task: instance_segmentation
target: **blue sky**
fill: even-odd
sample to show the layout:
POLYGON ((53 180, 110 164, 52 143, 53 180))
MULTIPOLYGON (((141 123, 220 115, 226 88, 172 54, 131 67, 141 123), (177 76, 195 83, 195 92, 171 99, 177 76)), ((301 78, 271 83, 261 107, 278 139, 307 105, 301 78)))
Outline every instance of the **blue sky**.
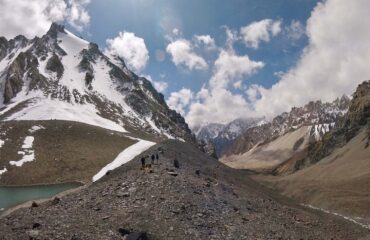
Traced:
MULTIPOLYGON (((163 19, 170 18, 170 26, 180 29, 184 38, 191 39, 195 34, 202 35, 208 34, 213 37, 218 45, 223 46, 225 42, 225 31, 221 26, 226 26, 236 30, 254 21, 259 21, 265 19, 281 20, 283 28, 287 26, 294 20, 305 23, 317 1, 313 0, 262 0, 233 0, 229 1, 197 0, 182 1, 178 0, 107 0, 103 1, 92 1, 88 7, 91 18, 90 25, 86 32, 81 33, 83 37, 99 44, 103 49, 106 45, 106 39, 116 37, 119 32, 125 31, 132 32, 144 39, 149 53, 150 59, 147 66, 141 74, 150 75, 154 79, 168 82, 168 88, 162 93, 168 98, 171 92, 179 90, 184 87, 197 91, 209 80, 212 74, 211 68, 205 71, 189 71, 185 69, 176 67, 171 61, 171 57, 167 54, 164 62, 157 61, 154 55, 157 49, 165 51, 168 42, 165 37, 169 30, 163 27, 163 19)), ((245 47, 242 43, 236 44, 235 49, 240 55, 248 54, 252 59, 262 61, 266 63, 265 67, 260 71, 244 80, 248 84, 257 83, 265 87, 269 87, 279 79, 273 73, 281 71, 285 71, 295 64, 303 47, 308 43, 305 35, 297 41, 292 42, 284 36, 278 36, 256 50, 245 47)), ((205 58, 210 61, 214 60, 216 54, 211 54, 205 58)))
POLYGON ((2 0, 0 11, 0 31, 7 39, 22 34, 30 38, 44 35, 53 21, 66 24, 67 28, 76 34, 92 42, 98 43, 103 51, 121 56, 136 73, 151 79, 156 88, 162 91, 169 106, 182 114, 191 127, 212 122, 226 123, 235 119, 262 116, 271 118, 296 106, 302 106, 312 100, 332 101, 344 94, 352 94, 359 83, 370 78, 370 69, 367 65, 370 61, 370 0, 230 0, 226 1, 214 0, 37 0, 2 0))

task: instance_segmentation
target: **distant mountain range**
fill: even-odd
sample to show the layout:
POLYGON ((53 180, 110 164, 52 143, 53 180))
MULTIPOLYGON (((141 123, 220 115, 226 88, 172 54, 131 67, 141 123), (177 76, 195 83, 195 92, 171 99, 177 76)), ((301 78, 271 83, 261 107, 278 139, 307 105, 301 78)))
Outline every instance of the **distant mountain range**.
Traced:
POLYGON ((206 124, 197 127, 193 129, 193 131, 197 139, 205 142, 214 145, 217 155, 218 156, 222 156, 226 148, 239 136, 250 128, 255 126, 264 124, 265 122, 264 118, 247 118, 243 119, 237 119, 227 124, 222 124, 214 123, 206 124))
POLYGON ((305 126, 307 127, 307 133, 310 141, 315 141, 320 140, 323 135, 335 126, 339 119, 347 112, 350 102, 350 98, 347 96, 343 96, 330 103, 324 103, 320 101, 310 102, 302 107, 293 107, 290 112, 286 112, 279 115, 264 124, 250 128, 239 136, 235 140, 224 152, 224 155, 242 154, 248 151, 257 144, 268 142, 285 134, 305 126))
POLYGON ((307 130, 311 141, 320 140, 323 135, 335 126, 336 122, 345 114, 349 107, 350 99, 348 96, 343 96, 330 103, 322 103, 321 101, 311 102, 302 107, 295 107, 289 112, 283 113, 268 121, 264 118, 252 118, 238 119, 226 124, 221 124, 211 123, 193 129, 197 139, 212 143, 215 146, 218 157, 236 154, 242 154, 248 151, 255 145, 263 142, 267 142, 271 140, 303 126, 309 126, 307 130))

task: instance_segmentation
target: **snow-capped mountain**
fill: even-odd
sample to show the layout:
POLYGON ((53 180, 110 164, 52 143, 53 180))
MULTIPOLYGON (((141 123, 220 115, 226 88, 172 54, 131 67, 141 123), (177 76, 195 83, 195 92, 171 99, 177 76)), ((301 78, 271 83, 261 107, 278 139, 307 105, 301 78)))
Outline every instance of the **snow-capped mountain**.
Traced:
POLYGON ((169 138, 174 138, 193 141, 193 137, 183 117, 174 111, 169 109, 162 94, 158 93, 147 79, 138 76, 129 70, 120 57, 104 54, 96 44, 88 42, 74 35, 59 25, 53 23, 49 31, 40 38, 28 39, 22 35, 10 40, 0 37, 0 120, 6 121, 15 120, 47 120, 54 119, 81 122, 108 129, 123 132, 139 131, 169 138))
POLYGON ((213 144, 216 150, 217 156, 221 156, 225 148, 234 140, 248 129, 257 125, 265 123, 263 118, 250 118, 240 119, 242 118, 231 121, 231 122, 227 124, 222 124, 212 123, 201 126, 194 129, 195 134, 198 140, 213 144))
POLYGON ((270 121, 250 128, 237 138, 225 150, 225 155, 230 156, 228 155, 242 154, 248 151, 258 144, 265 143, 275 139, 287 133, 298 129, 304 126, 307 126, 307 134, 309 135, 310 141, 319 141, 324 134, 332 129, 348 110, 350 99, 348 96, 344 95, 342 97, 337 99, 330 103, 323 103, 320 101, 312 101, 302 107, 293 107, 289 113, 287 112, 281 114, 274 118, 270 121))

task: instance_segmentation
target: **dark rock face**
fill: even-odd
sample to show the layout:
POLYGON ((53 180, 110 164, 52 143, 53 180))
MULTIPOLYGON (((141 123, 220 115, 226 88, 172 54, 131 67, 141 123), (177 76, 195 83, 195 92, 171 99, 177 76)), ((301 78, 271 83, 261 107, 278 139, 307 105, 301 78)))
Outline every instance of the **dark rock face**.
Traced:
POLYGON ((60 25, 56 23, 52 23, 52 24, 49 30, 48 29, 47 35, 54 39, 56 39, 58 35, 59 32, 65 33, 65 29, 64 26, 60 25))
POLYGON ((0 37, 0 61, 7 55, 8 45, 9 45, 7 39, 3 37, 0 37))
MULTIPOLYGON (((221 240, 244 239, 302 239, 337 239, 350 240, 359 239, 369 234, 368 230, 331 216, 306 209, 268 191, 252 180, 242 171, 228 168, 207 156, 190 144, 168 141, 159 145, 166 149, 166 154, 161 156, 161 164, 152 166, 153 174, 141 170, 140 158, 136 158, 88 187, 62 197, 59 204, 53 205, 51 201, 42 203, 36 208, 20 209, 3 218, 0 218, 0 239, 28 239, 31 235, 39 239, 118 239, 169 239, 213 239, 221 240), (176 170, 177 176, 168 175, 168 169, 173 168, 173 156, 177 156, 182 168, 176 170), (119 192, 131 193, 126 197, 116 197, 119 192), (40 223, 39 227, 32 229, 33 223, 40 223), (194 174, 198 169, 202 174, 194 174)), ((155 146, 143 154, 149 154, 159 146, 155 146)))
POLYGON ((46 65, 46 69, 57 74, 57 77, 58 79, 62 77, 64 71, 64 67, 58 56, 54 53, 49 59, 46 65))
POLYGON ((12 63, 9 67, 5 81, 4 102, 4 103, 8 103, 12 97, 13 98, 19 92, 20 92, 22 88, 24 83, 23 81, 24 75, 27 71, 29 69, 33 67, 37 68, 38 64, 38 60, 29 52, 23 53, 22 51, 12 63))
POLYGON ((370 81, 366 81, 359 85, 357 89, 353 95, 353 98, 350 103, 349 109, 347 113, 339 122, 332 132, 330 132, 323 137, 322 141, 317 142, 310 144, 307 155, 305 158, 295 164, 296 171, 310 165, 316 163, 325 157, 331 154, 336 148, 344 146, 347 143, 357 134, 360 129, 368 124, 370 119, 370 81))

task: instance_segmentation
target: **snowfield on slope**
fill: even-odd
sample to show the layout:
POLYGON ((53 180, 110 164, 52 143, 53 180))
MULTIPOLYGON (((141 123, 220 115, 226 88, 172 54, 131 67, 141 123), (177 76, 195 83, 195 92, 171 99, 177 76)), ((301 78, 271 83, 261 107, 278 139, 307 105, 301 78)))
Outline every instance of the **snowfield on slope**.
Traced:
POLYGON ((54 119, 80 122, 95 126, 101 127, 107 129, 120 132, 127 132, 123 127, 112 121, 102 117, 98 115, 95 107, 91 104, 72 104, 56 100, 46 99, 39 99, 41 100, 15 113, 6 119, 7 121, 14 120, 50 120, 54 119))
POLYGON ((110 163, 100 170, 93 178, 93 182, 94 182, 105 176, 107 172, 115 169, 130 161, 137 156, 148 149, 152 146, 156 144, 155 142, 152 142, 144 140, 138 140, 140 141, 136 143, 127 148, 118 155, 113 162, 110 163))

